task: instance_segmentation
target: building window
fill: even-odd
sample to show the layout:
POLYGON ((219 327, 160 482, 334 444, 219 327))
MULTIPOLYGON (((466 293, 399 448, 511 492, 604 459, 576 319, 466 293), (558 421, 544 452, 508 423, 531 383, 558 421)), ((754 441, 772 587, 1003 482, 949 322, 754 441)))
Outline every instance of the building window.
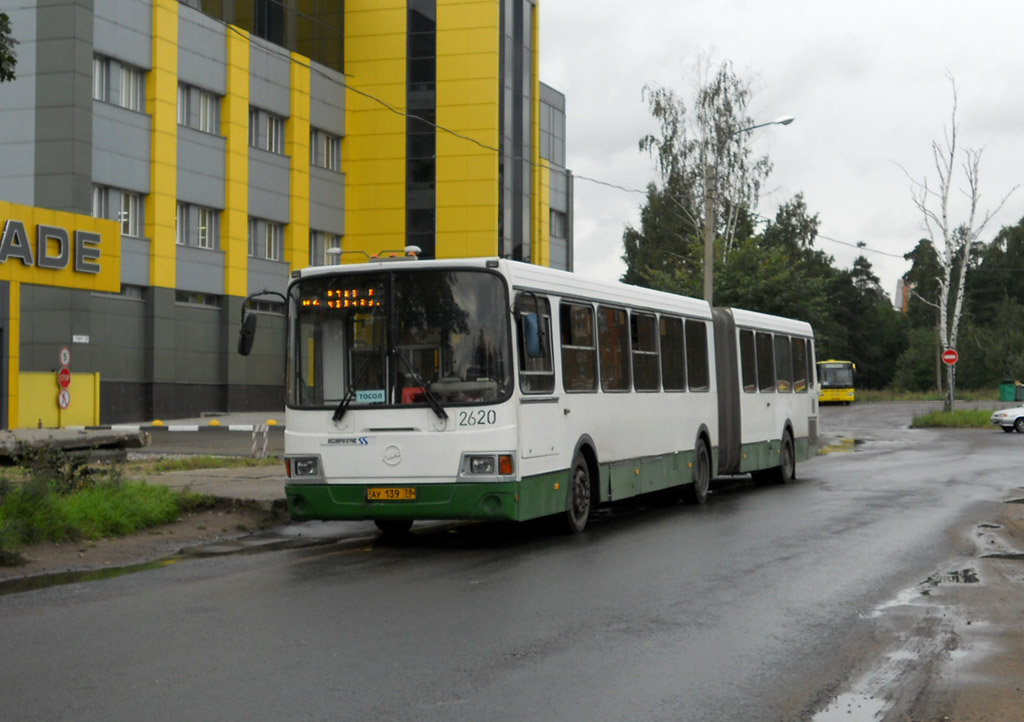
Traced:
POLYGON ((309 238, 309 264, 313 266, 336 265, 340 264, 341 254, 341 236, 317 231, 310 231, 309 238))
POLYGON ((121 69, 121 88, 120 103, 121 107, 142 113, 144 105, 143 74, 142 70, 122 64, 121 69))
POLYGON ((144 112, 144 71, 136 67, 121 63, 115 59, 96 55, 93 60, 93 80, 92 97, 96 100, 115 103, 124 108, 139 112, 144 112))
POLYGON ((125 191, 121 193, 121 201, 119 219, 121 223, 121 231, 122 235, 133 237, 141 237, 141 203, 139 194, 125 191))
POLYGON ((250 107, 249 116, 249 145, 270 152, 283 155, 285 151, 285 119, 254 107, 250 107))
POLYGON ((563 239, 567 237, 566 232, 566 225, 567 217, 565 213, 552 209, 550 212, 550 237, 563 239))
POLYGON ((283 224, 268 222, 266 226, 265 235, 265 258, 268 260, 277 261, 281 260, 283 243, 283 224))
POLYGON ((258 222, 256 218, 248 217, 248 224, 247 234, 248 246, 248 257, 256 257, 258 231, 258 222))
POLYGON ((310 132, 310 141, 311 161, 312 165, 330 170, 341 171, 341 138, 337 136, 318 129, 312 128, 310 132))
POLYGON ((109 94, 109 59, 98 56, 94 56, 93 63, 93 86, 92 97, 96 100, 106 102, 109 94))
POLYGON ((198 306, 217 309, 221 307, 221 297, 216 295, 183 291, 176 291, 175 296, 176 303, 181 305, 198 306))
POLYGON ((92 201, 92 215, 97 218, 104 218, 118 221, 121 225, 121 232, 123 236, 142 237, 142 210, 143 206, 141 194, 130 191, 102 186, 93 186, 92 201))
POLYGON ((178 92, 178 120, 179 124, 212 134, 220 134, 220 97, 215 94, 184 84, 180 84, 178 92))
POLYGON ((259 147, 259 120, 260 114, 258 109, 250 106, 249 113, 249 147, 259 147))
POLYGON ((177 115, 177 121, 179 125, 188 125, 190 105, 190 96, 188 87, 183 85, 178 85, 178 92, 177 115))
POLYGON ((178 203, 176 210, 176 243, 179 245, 186 245, 188 236, 187 229, 188 208, 186 204, 178 203))
POLYGON ((214 134, 219 133, 219 125, 218 121, 219 111, 219 98, 209 93, 202 91, 198 91, 199 105, 199 110, 198 129, 203 132, 214 134))
POLYGON ((197 245, 198 247, 211 250, 216 248, 217 238, 217 211, 208 208, 198 207, 198 222, 197 245))
POLYGON ((176 241, 178 245, 191 246, 215 251, 219 245, 219 210, 185 203, 178 203, 176 218, 176 241))

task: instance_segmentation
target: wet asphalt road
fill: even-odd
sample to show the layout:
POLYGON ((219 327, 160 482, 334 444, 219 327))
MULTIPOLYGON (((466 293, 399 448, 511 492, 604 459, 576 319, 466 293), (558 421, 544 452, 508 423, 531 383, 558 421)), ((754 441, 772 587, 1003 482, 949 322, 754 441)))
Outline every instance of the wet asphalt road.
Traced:
POLYGON ((531 526, 445 525, 424 528, 403 546, 372 542, 183 562, 113 579, 0 597, 0 697, 4 719, 39 720, 572 720, 809 720, 874 652, 879 630, 868 614, 958 555, 959 533, 984 520, 1021 484, 1019 461, 1024 453, 1024 435, 995 431, 918 431, 904 428, 922 403, 823 408, 823 433, 841 449, 799 466, 797 482, 784 487, 756 488, 746 481, 718 482, 706 507, 633 505, 605 512, 579 537, 551 536, 531 526))

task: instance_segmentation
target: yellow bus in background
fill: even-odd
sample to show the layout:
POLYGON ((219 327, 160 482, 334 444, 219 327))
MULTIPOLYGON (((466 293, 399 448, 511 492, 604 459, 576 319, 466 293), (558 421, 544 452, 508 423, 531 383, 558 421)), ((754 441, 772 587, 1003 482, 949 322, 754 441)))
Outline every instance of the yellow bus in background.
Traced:
POLYGON ((855 364, 850 361, 830 359, 817 362, 819 386, 819 403, 839 403, 848 404, 855 401, 855 390, 854 377, 856 370, 855 364))

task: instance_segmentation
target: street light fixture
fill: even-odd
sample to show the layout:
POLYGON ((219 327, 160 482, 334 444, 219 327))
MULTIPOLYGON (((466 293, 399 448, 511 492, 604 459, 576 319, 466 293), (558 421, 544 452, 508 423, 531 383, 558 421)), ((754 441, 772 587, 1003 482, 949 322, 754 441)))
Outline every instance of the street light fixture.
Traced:
MULTIPOLYGON (((709 163, 705 169, 705 215, 704 238, 704 299, 711 305, 713 298, 713 253, 715 230, 715 204, 716 200, 714 188, 715 178, 715 167, 709 163)), ((772 125, 789 125, 796 119, 792 116, 786 115, 774 120, 739 129, 729 134, 728 139, 741 133, 772 125)))

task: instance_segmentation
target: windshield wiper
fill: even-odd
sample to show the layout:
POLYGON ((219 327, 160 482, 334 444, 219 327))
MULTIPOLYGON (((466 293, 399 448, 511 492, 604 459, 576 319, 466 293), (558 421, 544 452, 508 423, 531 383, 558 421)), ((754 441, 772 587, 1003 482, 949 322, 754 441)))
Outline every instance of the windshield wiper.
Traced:
POLYGON ((447 419, 448 415, 439 400, 426 383, 411 364, 400 351, 397 354, 408 370, 414 382, 422 388, 424 397, 438 418, 447 419))
POLYGON ((335 423, 341 420, 350 404, 355 397, 357 388, 362 380, 370 364, 373 359, 373 355, 368 355, 362 365, 339 405, 335 410, 332 419, 335 423))

